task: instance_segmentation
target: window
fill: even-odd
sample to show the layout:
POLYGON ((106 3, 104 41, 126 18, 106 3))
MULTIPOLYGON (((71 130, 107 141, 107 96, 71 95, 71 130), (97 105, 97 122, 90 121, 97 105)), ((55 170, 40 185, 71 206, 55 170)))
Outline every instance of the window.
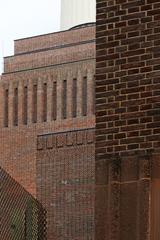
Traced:
POLYGON ((37 85, 33 85, 33 93, 32 100, 33 98, 32 103, 32 122, 35 123, 37 122, 37 85))
POLYGON ((57 82, 53 82, 53 86, 52 97, 52 120, 56 120, 57 116, 57 82))
POLYGON ((23 90, 23 124, 27 125, 28 117, 28 88, 26 85, 23 90))
POLYGON ((77 79, 73 79, 72 94, 72 116, 74 119, 77 115, 77 79))
POLYGON ((46 122, 47 120, 47 83, 44 83, 43 86, 43 121, 46 122))
POLYGON ((87 115, 87 77, 85 77, 83 78, 82 87, 82 115, 85 116, 87 115))
POLYGON ((9 102, 8 104, 9 98, 9 92, 7 88, 4 93, 4 127, 8 127, 8 110, 9 102))
POLYGON ((18 88, 15 88, 14 90, 13 105, 13 125, 16 126, 18 125, 18 88))
POLYGON ((62 101, 62 115, 63 119, 66 119, 67 117, 67 82, 65 79, 63 82, 63 86, 62 101))

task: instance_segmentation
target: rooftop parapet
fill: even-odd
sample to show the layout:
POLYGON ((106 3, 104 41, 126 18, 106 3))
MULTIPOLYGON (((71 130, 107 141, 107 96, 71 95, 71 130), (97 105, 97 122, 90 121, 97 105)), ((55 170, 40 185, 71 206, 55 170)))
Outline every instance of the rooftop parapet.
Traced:
POLYGON ((94 24, 85 24, 87 25, 83 25, 79 28, 70 29, 70 30, 53 33, 51 33, 43 35, 35 36, 27 38, 19 39, 15 40, 14 47, 14 53, 15 55, 38 51, 46 49, 63 47, 65 45, 70 45, 82 42, 92 40, 90 39, 95 39, 95 28, 94 24))

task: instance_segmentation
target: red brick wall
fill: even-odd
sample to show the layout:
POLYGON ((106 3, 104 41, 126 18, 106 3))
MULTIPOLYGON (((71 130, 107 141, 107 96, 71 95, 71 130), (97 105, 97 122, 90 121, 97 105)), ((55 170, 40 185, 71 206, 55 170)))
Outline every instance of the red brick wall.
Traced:
POLYGON ((64 64, 81 61, 85 61, 87 59, 95 58, 95 54, 94 50, 95 44, 94 42, 90 42, 92 43, 80 44, 76 46, 75 45, 68 47, 67 47, 62 50, 61 48, 59 49, 55 49, 33 53, 21 55, 19 55, 11 57, 6 57, 4 60, 4 69, 5 73, 9 73, 18 71, 31 70, 29 69, 51 67, 55 65, 59 65, 64 64))
MULTIPOLYGON (((41 69, 32 69, 21 72, 7 73, 3 74, 0 83, 0 99, 1 103, 0 108, 1 115, 0 116, 0 140, 1 138, 0 153, 1 165, 30 192, 35 195, 36 193, 36 186, 35 182, 36 176, 35 166, 36 158, 36 141, 37 135, 55 131, 63 131, 67 129, 74 129, 94 126, 94 60, 90 59, 85 61, 51 67, 49 68, 45 67, 41 69), (83 107, 82 94, 82 89, 83 77, 87 76, 87 82, 88 86, 87 93, 88 97, 87 110, 87 116, 83 116, 82 111, 83 107), (73 79, 77 79, 77 114, 75 118, 72 117, 72 93, 73 79), (67 118, 63 119, 62 111, 63 107, 62 104, 63 80, 67 80, 67 118), (14 112, 14 91, 16 87, 18 90, 18 126, 14 126, 13 122, 14 112), (33 102, 34 104, 33 87, 36 83, 37 87, 37 122, 33 124, 33 102), (44 103, 43 105, 44 97, 44 84, 47 84, 47 100, 46 122, 44 122, 44 103), (8 119, 7 123, 8 127, 6 127, 4 122, 6 109, 5 102, 5 91, 8 90, 8 119), (53 86, 55 82, 57 87, 56 109, 53 102, 53 86), (24 87, 27 87, 28 101, 27 107, 23 105, 24 99, 24 87), (27 109, 27 124, 24 124, 24 109, 27 109), (53 119, 53 110, 55 111, 56 119, 53 119)), ((92 51, 94 55, 94 45, 92 51)), ((64 49, 60 50, 63 54, 64 49)), ((85 50, 88 51, 87 45, 85 50)))
POLYGON ((91 25, 93 26, 88 26, 76 29, 69 30, 60 32, 46 34, 44 35, 37 36, 21 39, 16 40, 14 45, 15 55, 16 55, 29 52, 42 50, 50 48, 55 48, 59 47, 78 43, 82 42, 89 41, 92 39, 95 39, 95 26, 91 25))
MULTIPOLYGON (((150 230, 153 222, 151 221, 150 216, 152 210, 151 206, 155 198, 150 198, 151 190, 152 175, 151 166, 154 166, 154 161, 155 155, 160 146, 160 113, 159 109, 160 97, 160 71, 159 62, 160 58, 159 51, 159 36, 160 26, 159 17, 160 5, 158 0, 137 1, 117 0, 103 1, 105 0, 97 0, 96 52, 96 160, 97 197, 96 206, 96 239, 110 239, 149 239, 150 230), (141 171, 141 163, 142 165, 142 174, 141 171)), ((156 236, 151 235, 151 239, 159 239, 158 231, 156 236)))
POLYGON ((47 211, 48 233, 48 240, 53 239, 54 235, 56 240, 72 239, 77 240, 94 240, 94 191, 95 173, 94 168, 95 164, 94 134, 94 129, 85 129, 83 130, 67 131, 67 132, 38 136, 37 167, 37 197, 43 204, 47 211))
POLYGON ((1 83, 0 94, 1 103, 0 108, 1 108, 0 127, 1 125, 0 136, 1 141, 0 150, 1 165, 25 187, 29 191, 33 194, 36 195, 35 182, 35 171, 36 149, 36 139, 37 135, 54 131, 79 128, 94 126, 93 103, 93 92, 89 89, 93 89, 92 81, 94 78, 92 74, 91 79, 91 85, 88 81, 89 91, 88 95, 90 100, 88 103, 88 112, 87 116, 82 116, 81 80, 86 74, 86 66, 93 68, 94 64, 89 62, 81 65, 79 64, 75 64, 71 66, 66 66, 62 68, 53 69, 47 72, 46 69, 42 71, 37 71, 8 75, 3 76, 1 83), (68 93, 67 104, 67 119, 62 120, 62 105, 61 100, 62 82, 67 76, 68 92, 71 88, 72 84, 72 79, 77 78, 79 90, 77 94, 78 99, 77 104, 77 117, 72 119, 72 108, 71 110, 72 100, 71 93, 68 93), (37 123, 32 123, 32 113, 33 83, 37 83, 38 89, 38 106, 37 123), (13 89, 18 86, 19 109, 18 114, 18 126, 13 126, 13 89), (28 85, 28 107, 27 111, 28 115, 28 121, 27 125, 24 125, 23 120, 23 108, 22 104, 23 100, 23 87, 28 85), (47 122, 43 122, 42 114, 43 112, 43 104, 40 103, 43 101, 42 86, 43 82, 47 83, 48 90, 47 107, 47 122), (52 113, 51 108, 53 83, 55 80, 57 83, 57 100, 56 121, 51 118, 52 113), (6 111, 4 104, 4 93, 5 89, 9 89, 9 100, 8 127, 4 127, 4 111, 6 111), (79 78, 77 75, 77 71, 79 68, 79 78), (71 75, 67 75, 69 71, 71 75))
POLYGON ((160 74, 158 49, 159 47, 159 8, 158 1, 147 1, 146 5, 144 1, 134 1, 128 3, 124 0, 122 1, 98 1, 97 28, 97 68, 96 72, 97 78, 96 86, 97 96, 97 130, 105 129, 104 140, 102 144, 99 140, 97 147, 101 153, 100 149, 105 145, 107 154, 117 152, 122 154, 130 151, 151 149, 159 147, 159 129, 160 125, 159 116, 159 106, 160 98, 159 93, 160 87, 159 76, 160 74), (108 133, 108 140, 106 137, 108 133))
POLYGON ((43 35, 22 39, 15 41, 15 53, 13 56, 5 57, 4 60, 4 74, 14 72, 34 69, 35 68, 45 68, 45 67, 49 68, 49 66, 65 64, 71 62, 83 61, 87 59, 95 58, 95 26, 91 26, 82 27, 77 29, 43 35))
MULTIPOLYGON (((21 40, 16 43, 16 54, 22 53, 5 59, 5 70, 0 81, 0 142, 0 165, 25 188, 34 195, 40 197, 39 192, 40 186, 38 186, 36 167, 37 147, 37 135, 61 132, 65 131, 78 130, 95 127, 94 100, 95 50, 95 46, 93 37, 95 29, 94 26, 77 30, 73 30, 59 33, 21 40), (73 80, 76 79, 77 85, 77 95, 76 117, 73 116, 73 80), (87 92, 87 110, 85 117, 83 113, 83 106, 86 105, 83 96, 83 78, 87 79, 87 89, 84 90, 87 92), (66 81, 66 102, 63 101, 63 82, 66 81), (15 126, 13 121, 15 113, 18 107, 17 126, 15 126), (66 107, 66 119, 63 118, 63 103, 66 107), (17 106, 15 94, 18 90, 18 104, 17 106), (60 45, 58 49, 55 49, 58 40, 60 45), (32 53, 27 52, 29 49, 36 52, 32 53), (57 118, 53 118, 53 110, 57 118), (73 47, 65 46, 70 43, 73 47), (24 115, 27 120, 27 125, 24 119, 24 115), (47 48, 55 48, 52 50, 47 50, 47 48), (56 85, 56 91, 52 88, 56 85), (7 98, 6 89, 9 93, 7 98), (28 100, 26 105, 26 95, 28 100), (85 41, 92 42, 87 44, 85 41), (8 101, 8 108, 6 103, 8 101)), ((84 186, 84 192, 88 192, 87 199, 78 192, 81 197, 79 203, 81 208, 75 205, 77 211, 71 220, 69 209, 65 213, 64 207, 60 213, 57 206, 51 206, 54 208, 48 208, 49 221, 62 225, 63 240, 67 238, 64 234, 75 234, 76 229, 79 229, 79 235, 76 235, 77 239, 81 239, 84 234, 85 238, 91 239, 93 235, 93 193, 88 186, 82 184, 81 191, 84 186), (65 214, 65 226, 59 215, 65 214), (87 207, 90 197, 92 201, 92 207, 87 207), (77 215, 77 225, 72 224, 77 215), (82 217, 86 209, 86 216, 82 217), (55 211, 56 222, 53 215, 55 211), (69 223, 66 222, 68 217, 69 223), (84 222, 84 229, 82 226, 84 222)), ((94 150, 93 143, 72 151, 75 161, 79 159, 75 154, 82 150, 82 158, 79 160, 84 160, 85 153, 91 156, 92 164, 94 164, 93 154, 94 150)), ((64 159, 60 157, 63 154, 59 151, 56 158, 64 163, 64 159)), ((69 159, 67 155, 68 150, 64 150, 66 163, 69 159)), ((82 174, 82 178, 91 172, 84 172, 84 164, 82 174)), ((49 203, 51 197, 47 194, 45 200, 49 203)), ((44 200, 45 190, 41 193, 43 202, 44 200)), ((53 159, 53 151, 47 151, 53 159)), ((62 180, 65 176, 66 172, 61 172, 62 180)), ((59 171, 59 166, 57 165, 57 169, 54 169, 55 173, 59 171)), ((50 183, 46 183, 46 189, 51 186, 50 183)), ((43 168, 48 170, 47 165, 43 168)), ((74 185, 74 192, 77 185, 74 185)), ((69 196, 74 193, 68 193, 69 196)), ((52 234, 51 239, 54 239, 52 234)), ((51 228, 49 223, 49 230, 51 228)))

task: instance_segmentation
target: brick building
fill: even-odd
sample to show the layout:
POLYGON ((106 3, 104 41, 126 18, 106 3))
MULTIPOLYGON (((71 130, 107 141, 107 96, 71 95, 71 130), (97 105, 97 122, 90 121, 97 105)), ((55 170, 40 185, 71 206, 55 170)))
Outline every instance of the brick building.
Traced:
POLYGON ((15 56, 5 58, 4 72, 1 78, 0 97, 1 102, 0 131, 0 137, 1 141, 0 152, 1 165, 19 182, 42 202, 47 211, 48 227, 48 239, 69 240, 67 239, 82 240, 94 240, 94 180, 96 179, 95 227, 95 240, 102 240, 160 240, 159 228, 160 214, 159 208, 160 188, 160 139, 160 67, 159 63, 160 57, 159 51, 160 37, 160 19, 159 15, 160 5, 158 0, 97 0, 96 51, 96 148, 94 144, 94 129, 95 125, 94 108, 94 79, 95 57, 95 28, 92 24, 62 32, 34 37, 15 41, 15 56), (94 152, 96 152, 96 166, 94 166, 94 152), (94 173, 94 167, 96 167, 96 177, 94 173))
POLYGON ((160 41, 160 4, 158 0, 136 0, 131 1, 123 0, 97 0, 96 52, 96 153, 96 223, 96 240, 129 240, 156 240, 160 239, 159 225, 160 219, 159 201, 160 193, 160 82, 160 53, 159 49, 160 41))
POLYGON ((9 240, 14 239, 18 240, 25 239, 27 240, 32 239, 37 239, 46 240, 46 212, 40 203, 36 200, 18 183, 12 178, 0 167, 0 181, 1 185, 0 204, 1 213, 0 236, 1 240, 9 240))
POLYGON ((0 82, 0 139, 1 143, 0 148, 0 165, 29 192, 40 200, 47 211, 48 231, 48 239, 64 240, 70 238, 76 240, 86 240, 93 239, 94 231, 94 129, 95 125, 94 106, 94 84, 95 62, 95 28, 94 24, 89 24, 66 31, 48 34, 24 39, 16 40, 14 55, 4 58, 4 72, 1 77, 0 82))

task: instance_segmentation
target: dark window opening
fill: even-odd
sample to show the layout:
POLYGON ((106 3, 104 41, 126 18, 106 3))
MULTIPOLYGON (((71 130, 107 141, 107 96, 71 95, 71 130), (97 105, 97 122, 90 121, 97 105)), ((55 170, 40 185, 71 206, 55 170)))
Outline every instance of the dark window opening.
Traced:
POLYGON ((67 117, 67 82, 65 79, 63 82, 63 86, 62 101, 62 115, 63 119, 66 119, 67 117))
POLYGON ((43 121, 46 122, 47 120, 47 85, 48 84, 44 83, 43 88, 43 121))
POLYGON ((26 86, 25 85, 24 90, 23 95, 24 93, 23 98, 23 122, 26 126, 27 125, 28 119, 28 87, 26 86))
POLYGON ((14 126, 18 126, 18 88, 15 88, 14 90, 13 105, 13 124, 14 126))
POLYGON ((57 118, 57 83, 55 82, 53 82, 53 86, 52 97, 52 120, 56 120, 57 118))
POLYGON ((33 93, 32 100, 33 98, 32 105, 32 122, 35 123, 37 122, 37 85, 33 85, 33 93))
POLYGON ((72 116, 74 119, 77 115, 77 79, 73 79, 72 95, 72 116))
POLYGON ((85 77, 83 78, 82 89, 82 115, 85 116, 87 115, 87 77, 85 77))

